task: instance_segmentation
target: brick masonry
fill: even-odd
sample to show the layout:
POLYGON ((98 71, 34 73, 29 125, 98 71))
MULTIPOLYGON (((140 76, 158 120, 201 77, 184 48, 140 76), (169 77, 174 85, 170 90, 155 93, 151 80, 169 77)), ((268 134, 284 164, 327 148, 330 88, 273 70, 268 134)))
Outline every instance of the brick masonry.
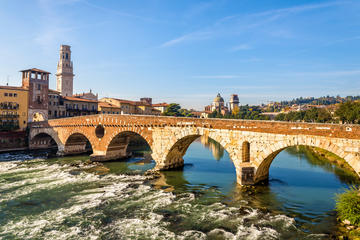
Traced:
POLYGON ((50 120, 46 122, 32 123, 30 133, 30 147, 37 147, 31 145, 31 139, 42 132, 51 136, 57 142, 59 154, 66 154, 70 146, 74 147, 74 143, 69 142, 70 137, 76 135, 82 135, 90 141, 93 151, 92 159, 106 160, 116 158, 124 154, 124 147, 127 143, 125 133, 131 132, 141 135, 148 143, 152 150, 152 156, 156 163, 156 168, 161 170, 183 166, 183 157, 191 143, 198 137, 204 135, 209 137, 220 143, 227 151, 235 166, 238 184, 253 184, 267 179, 271 163, 278 153, 287 147, 300 145, 313 146, 327 150, 345 159, 354 170, 360 175, 360 126, 354 125, 296 123, 269 121, 233 120, 223 119, 205 119, 126 115, 92 115, 77 117, 50 120), (100 138, 95 135, 95 128, 100 125, 104 127, 104 135, 100 138), (250 144, 242 144, 246 141, 250 144), (248 149, 242 148, 248 145, 248 149), (246 150, 249 154, 243 154, 246 150))

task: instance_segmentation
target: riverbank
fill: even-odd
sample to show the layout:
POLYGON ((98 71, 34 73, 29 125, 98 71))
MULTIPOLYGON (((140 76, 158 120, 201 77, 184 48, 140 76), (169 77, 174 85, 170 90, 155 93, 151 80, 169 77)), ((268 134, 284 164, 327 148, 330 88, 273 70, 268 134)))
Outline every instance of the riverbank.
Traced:
MULTIPOLYGON (((337 239, 346 240, 346 239, 353 240, 360 240, 360 190, 357 188, 352 188, 336 196, 336 208, 337 214, 338 230, 336 234, 337 239)), ((325 164, 330 163, 335 165, 348 174, 352 175, 357 178, 356 172, 349 166, 345 160, 332 153, 322 149, 314 147, 306 147, 317 159, 325 164)))

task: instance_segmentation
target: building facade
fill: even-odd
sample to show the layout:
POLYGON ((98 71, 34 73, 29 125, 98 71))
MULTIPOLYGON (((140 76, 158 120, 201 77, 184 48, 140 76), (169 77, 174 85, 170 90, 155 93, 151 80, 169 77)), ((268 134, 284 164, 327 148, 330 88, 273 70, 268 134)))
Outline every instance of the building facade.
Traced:
POLYGON ((161 111, 153 107, 151 98, 141 98, 140 101, 134 101, 121 99, 104 97, 98 101, 103 102, 109 103, 116 106, 121 109, 120 110, 120 114, 130 114, 149 115, 161 115, 161 111))
POLYGON ((93 94, 91 88, 90 91, 87 93, 83 92, 85 93, 77 94, 73 95, 73 97, 85 99, 97 101, 98 99, 98 94, 95 95, 94 92, 93 94))
POLYGON ((162 113, 164 113, 168 107, 170 105, 166 103, 159 103, 157 104, 152 104, 152 106, 153 108, 158 110, 162 113))
POLYGON ((57 118, 66 117, 66 109, 64 104, 64 100, 60 94, 60 92, 53 90, 49 89, 49 95, 48 114, 48 118, 51 119, 57 118))
POLYGON ((49 81, 49 77, 50 73, 36 68, 31 68, 33 69, 22 70, 22 86, 24 89, 28 90, 28 122, 37 121, 43 121, 48 119, 48 99, 49 81))
POLYGON ((98 112, 101 114, 121 114, 121 109, 120 107, 110 103, 106 102, 99 102, 98 105, 98 112))
POLYGON ((98 112, 98 101, 96 101, 84 99, 72 97, 62 97, 65 106, 66 116, 67 117, 79 116, 97 114, 98 112))
POLYGON ((22 131, 26 129, 28 120, 28 90, 20 87, 0 86, 0 131, 18 130, 22 131))
POLYGON ((69 96, 69 97, 73 96, 73 76, 74 78, 73 69, 73 64, 71 60, 71 53, 70 46, 66 45, 61 45, 60 48, 60 58, 57 66, 56 81, 57 85, 57 89, 56 90, 63 96, 69 96))

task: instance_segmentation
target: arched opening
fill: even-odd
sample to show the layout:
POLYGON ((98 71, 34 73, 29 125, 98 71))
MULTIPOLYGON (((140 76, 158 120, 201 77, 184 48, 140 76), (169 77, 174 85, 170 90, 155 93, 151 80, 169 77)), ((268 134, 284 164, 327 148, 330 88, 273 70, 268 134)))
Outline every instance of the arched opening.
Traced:
MULTIPOLYGON (((314 231, 319 231, 320 228, 329 229, 329 219, 334 217, 333 211, 335 207, 335 202, 334 198, 336 194, 343 192, 346 187, 360 183, 356 173, 352 171, 346 161, 330 151, 312 146, 298 145, 282 148, 269 155, 260 165, 257 170, 256 175, 257 181, 262 180, 266 180, 267 184, 266 188, 270 194, 276 197, 268 204, 283 212, 297 219, 299 223, 304 224, 305 228, 314 231), (322 226, 325 221, 327 226, 322 226)), ((334 150, 334 147, 329 148, 334 150)))
POLYGON ((80 133, 75 133, 71 135, 70 135, 66 141, 65 146, 65 150, 64 150, 66 154, 75 154, 88 153, 92 153, 92 146, 88 138, 84 135, 80 133))
POLYGON ((242 162, 250 162, 250 143, 246 141, 244 143, 243 141, 242 148, 242 162))
POLYGON ((163 171, 162 173, 169 187, 173 187, 176 189, 194 189, 207 192, 208 189, 220 189, 222 193, 229 192, 236 184, 236 169, 226 149, 217 141, 206 135, 189 135, 178 140, 170 149, 166 157, 165 168, 168 171, 163 171))
POLYGON ((29 146, 31 150, 40 149, 46 149, 51 151, 52 152, 56 153, 58 149, 58 146, 56 142, 53 137, 46 133, 40 133, 33 137, 30 141, 29 146))
MULTIPOLYGON (((341 172, 340 169, 346 170, 349 173, 344 175, 352 175, 357 176, 355 170, 342 158, 333 152, 328 151, 328 150, 312 146, 298 145, 294 146, 289 146, 278 150, 272 153, 263 160, 257 169, 255 177, 255 182, 258 182, 269 179, 269 171, 273 162, 277 157, 280 153, 284 152, 304 152, 308 154, 306 160, 308 160, 309 164, 323 168, 325 171, 332 172, 336 170, 337 174, 341 172), (309 162, 309 157, 311 154, 317 157, 318 161, 309 162), (324 164, 314 164, 315 162, 319 163, 321 162, 324 164)), ((314 160, 314 158, 311 159, 314 160)))
POLYGON ((151 159, 150 155, 151 153, 151 148, 149 144, 145 138, 139 134, 135 132, 128 131, 124 131, 116 135, 111 141, 107 148, 106 157, 113 159, 120 159, 139 156, 147 156, 146 159, 151 159))

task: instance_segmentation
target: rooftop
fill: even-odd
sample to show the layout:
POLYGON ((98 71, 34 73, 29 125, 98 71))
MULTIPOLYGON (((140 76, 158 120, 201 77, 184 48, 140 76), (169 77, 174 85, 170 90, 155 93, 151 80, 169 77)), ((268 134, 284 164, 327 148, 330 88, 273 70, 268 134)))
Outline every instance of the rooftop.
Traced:
POLYGON ((112 108, 110 107, 114 108, 118 108, 119 107, 115 105, 107 102, 99 102, 98 106, 99 105, 101 107, 107 107, 112 108))
POLYGON ((28 71, 40 73, 50 74, 52 73, 39 69, 35 68, 31 68, 31 69, 22 70, 19 72, 30 72, 28 71))
POLYGON ((49 89, 49 93, 58 94, 60 94, 60 92, 55 90, 49 89))
POLYGON ((0 86, 0 89, 17 90, 27 91, 29 90, 21 87, 9 86, 0 86))
POLYGON ((81 98, 71 97, 63 97, 63 99, 71 101, 85 102, 94 103, 98 103, 98 101, 85 99, 81 98))
POLYGON ((166 103, 158 103, 156 104, 152 104, 153 107, 166 107, 170 105, 166 103))

